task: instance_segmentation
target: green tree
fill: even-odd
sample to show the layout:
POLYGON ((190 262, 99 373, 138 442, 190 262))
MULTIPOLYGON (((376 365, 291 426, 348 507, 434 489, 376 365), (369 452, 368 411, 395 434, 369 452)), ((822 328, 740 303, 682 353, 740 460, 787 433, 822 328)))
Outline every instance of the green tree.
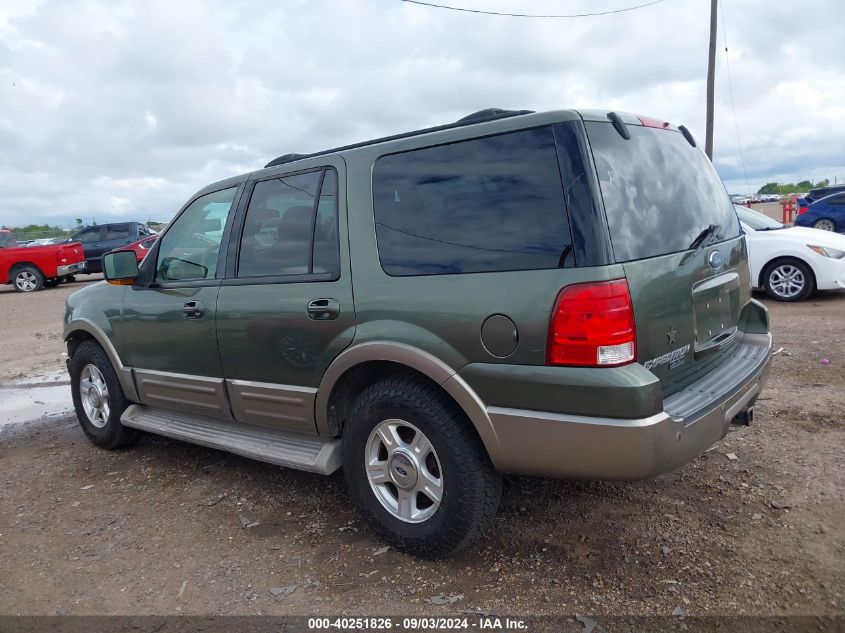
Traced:
POLYGON ((813 188, 813 183, 808 180, 804 180, 799 182, 795 185, 797 191, 802 192, 806 192, 813 188))
POLYGON ((776 182, 767 183, 759 189, 757 193, 760 195, 771 194, 775 194, 779 193, 779 186, 776 182))
POLYGON ((815 188, 820 188, 829 186, 829 179, 823 179, 815 184, 815 188))

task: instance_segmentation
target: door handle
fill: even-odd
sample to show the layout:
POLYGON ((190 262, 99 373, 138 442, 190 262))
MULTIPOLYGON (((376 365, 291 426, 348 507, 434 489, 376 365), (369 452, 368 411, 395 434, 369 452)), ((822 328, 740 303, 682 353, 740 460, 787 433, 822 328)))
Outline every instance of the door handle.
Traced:
POLYGON ((191 300, 186 302, 183 307, 182 312, 185 319, 197 319, 203 316, 204 312, 204 307, 202 303, 198 301, 191 300))
POLYGON ((340 304, 338 300, 331 298, 322 298, 310 301, 307 305, 307 312, 310 318, 314 320, 334 320, 340 315, 340 304))

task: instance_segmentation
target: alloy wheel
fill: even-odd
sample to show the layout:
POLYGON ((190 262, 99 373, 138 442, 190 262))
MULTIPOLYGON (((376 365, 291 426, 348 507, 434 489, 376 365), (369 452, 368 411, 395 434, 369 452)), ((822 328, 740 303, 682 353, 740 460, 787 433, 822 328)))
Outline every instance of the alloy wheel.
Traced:
POLYGON ((108 388, 102 373, 94 364, 87 364, 81 370, 79 382, 80 398, 85 413, 92 425, 98 428, 104 428, 108 421, 110 413, 110 409, 108 388))
POLYGON ((773 292, 784 299, 790 299, 795 297, 802 292, 806 283, 806 279, 802 271, 794 265, 788 264, 782 264, 772 271, 769 278, 769 284, 773 292))
POLYGON ((18 289, 24 292, 33 291, 37 286, 37 278, 32 272, 25 270, 18 273, 15 277, 15 284, 18 289))
POLYGON ((422 431, 409 422, 397 419, 388 419, 377 424, 370 434, 365 449, 365 466, 371 489, 381 504, 393 517, 408 523, 421 523, 432 517, 440 506, 443 497, 444 483, 440 461, 431 443, 422 431))

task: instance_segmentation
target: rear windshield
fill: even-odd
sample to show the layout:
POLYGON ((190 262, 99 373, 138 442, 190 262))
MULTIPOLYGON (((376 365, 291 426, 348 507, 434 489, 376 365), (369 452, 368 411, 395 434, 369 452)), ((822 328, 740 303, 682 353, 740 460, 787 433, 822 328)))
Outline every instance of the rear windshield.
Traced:
POLYGON ((571 239, 552 130, 546 127, 415 150, 380 158, 374 166, 373 190, 378 252, 383 269, 390 275, 403 276, 525 270, 574 266, 571 239))
POLYGON ((687 250, 698 235, 712 223, 718 227, 712 243, 740 236, 740 226, 733 206, 723 185, 708 159, 701 150, 691 146, 680 132, 629 125, 630 139, 624 139, 609 122, 585 122, 595 162, 606 211, 615 259, 620 262, 634 260, 687 250))
POLYGON ((0 248, 12 248, 17 246, 17 239, 15 234, 8 230, 4 229, 0 231, 0 248))

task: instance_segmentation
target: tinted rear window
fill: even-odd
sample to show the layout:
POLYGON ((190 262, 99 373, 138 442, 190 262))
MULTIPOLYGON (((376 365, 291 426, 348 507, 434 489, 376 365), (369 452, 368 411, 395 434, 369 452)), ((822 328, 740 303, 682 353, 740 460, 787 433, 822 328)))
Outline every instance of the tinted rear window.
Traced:
POLYGON ((623 139, 610 123, 586 122, 586 127, 597 170, 606 211, 614 254, 616 261, 629 261, 686 250, 703 229, 712 223, 718 227, 715 242, 740 236, 739 222, 724 186, 702 150, 692 147, 679 132, 629 125, 630 140, 623 139))
POLYGON ((130 238, 132 235, 132 225, 110 225, 106 227, 106 233, 105 240, 121 240, 130 238))
POLYGON ((551 128, 541 128, 412 151, 380 158, 375 164, 373 177, 374 207, 379 256, 383 268, 388 274, 398 276, 465 273, 553 268, 575 265, 570 253, 571 239, 551 128))

